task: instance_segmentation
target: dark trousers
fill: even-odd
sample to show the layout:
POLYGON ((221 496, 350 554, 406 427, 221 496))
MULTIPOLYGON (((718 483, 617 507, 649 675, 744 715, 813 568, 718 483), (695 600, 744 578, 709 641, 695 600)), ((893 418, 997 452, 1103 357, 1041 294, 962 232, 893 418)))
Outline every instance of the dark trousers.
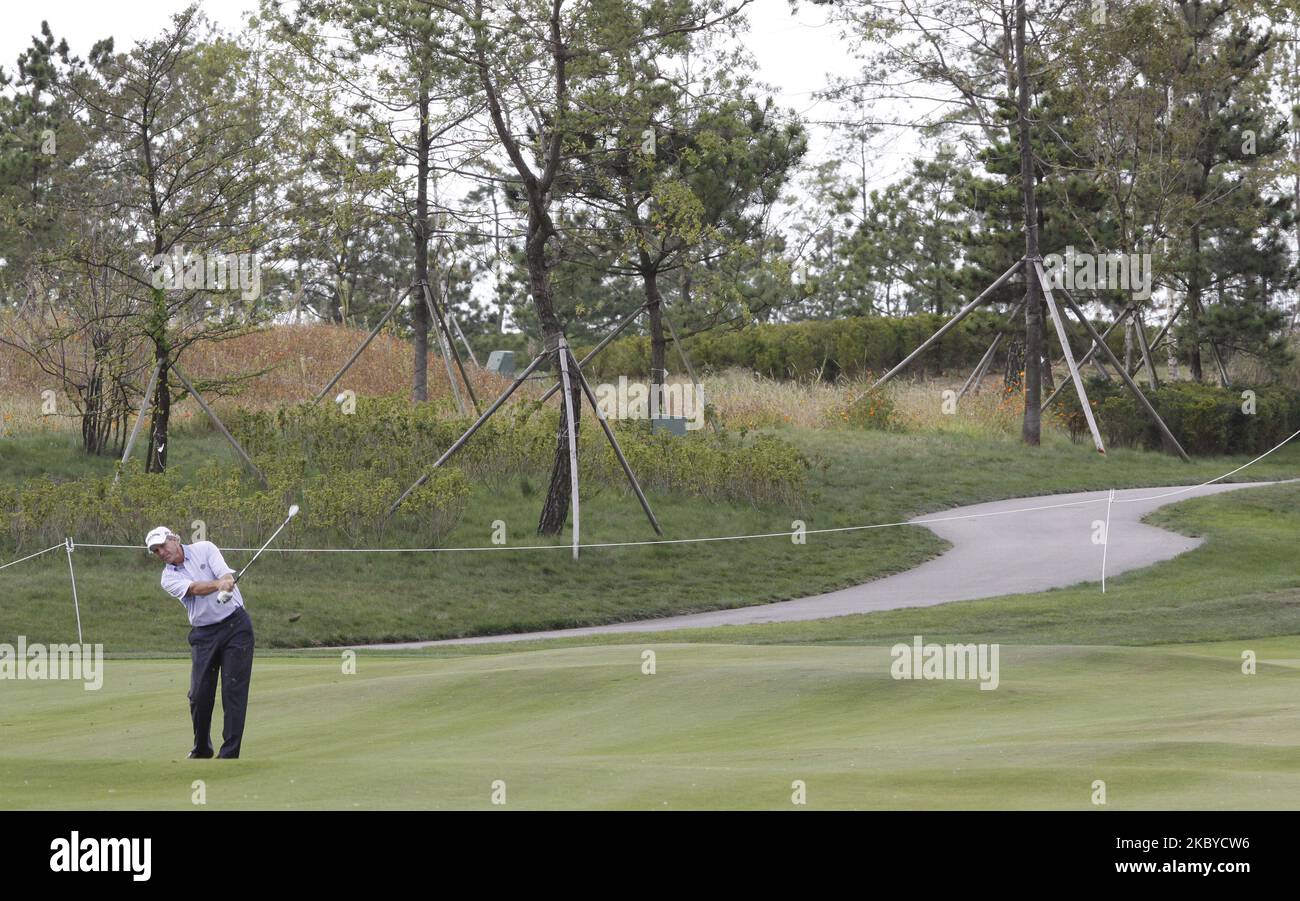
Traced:
POLYGON ((210 729, 218 677, 220 671, 224 719, 223 742, 219 756, 232 759, 239 757, 244 728, 254 649, 254 636, 251 619, 242 607, 219 623, 192 628, 188 638, 192 651, 192 670, 189 696, 194 735, 193 753, 197 757, 212 757, 210 729))

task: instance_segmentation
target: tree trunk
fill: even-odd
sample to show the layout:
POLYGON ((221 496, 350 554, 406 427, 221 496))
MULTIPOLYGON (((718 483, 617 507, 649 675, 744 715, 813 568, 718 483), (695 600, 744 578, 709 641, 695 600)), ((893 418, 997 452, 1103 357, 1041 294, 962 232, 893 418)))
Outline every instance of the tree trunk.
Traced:
MULTIPOLYGON (((559 374, 558 340, 562 335, 562 328, 555 313, 545 253, 545 244, 550 234, 549 219, 544 219, 531 202, 529 224, 525 251, 534 306, 538 313, 545 348, 552 355, 555 374, 559 374)), ((561 397, 555 452, 550 483, 538 523, 538 534, 550 536, 561 534, 567 519, 571 490, 567 414, 561 397)), ((580 388, 575 378, 571 382, 575 437, 578 433, 581 410, 580 388)))
MULTIPOLYGON (((933 362, 937 373, 942 374, 944 370, 945 361, 943 351, 943 342, 939 341, 934 347, 933 362)), ((933 308, 936 315, 941 318, 943 314, 943 307, 941 299, 941 287, 936 277, 934 288, 933 308)))
POLYGON ((161 366, 154 397, 152 401, 149 450, 146 462, 146 473, 163 473, 166 469, 168 449, 168 431, 171 401, 168 382, 170 347, 167 341, 167 309, 164 289, 154 289, 154 306, 150 331, 154 345, 155 361, 161 366))
POLYGON ((1190 242, 1192 253, 1191 269, 1188 284, 1187 323, 1189 365, 1191 377, 1196 382, 1202 381, 1203 375, 1200 345, 1201 283, 1200 279, 1201 245, 1200 223, 1192 225, 1190 236, 1190 242))
POLYGON ((81 419, 81 425, 83 448, 84 452, 91 455, 97 454, 99 445, 102 401, 100 390, 100 378, 97 372, 92 372, 83 395, 83 405, 81 419))
POLYGON ((1041 439, 1041 367, 1029 362, 1041 360, 1043 345, 1042 295, 1035 268, 1039 256, 1038 235, 1038 221, 1029 122, 1030 97, 1025 46, 1026 16, 1025 0, 1016 0, 1015 45, 1017 76, 1017 118, 1018 122, 1021 182, 1024 209, 1026 264, 1020 271, 1026 282, 1025 394, 1022 439, 1026 444, 1038 446, 1041 439))
POLYGON ((646 299, 651 342, 650 379, 652 386, 662 385, 665 381, 666 371, 666 351, 667 341, 665 335, 661 305, 661 297, 657 283, 657 273, 652 270, 643 270, 644 291, 646 299))
MULTIPOLYGON (((429 154, 429 115, 430 101, 427 87, 422 84, 419 91, 418 110, 420 121, 417 145, 417 189, 416 212, 413 227, 415 246, 415 282, 428 283, 428 241, 429 221, 428 198, 429 154)), ((411 294, 411 318, 414 337, 412 399, 418 402, 427 400, 428 335, 430 323, 422 288, 411 294)))
POLYGON ((1004 387, 1008 389, 1018 389, 1023 383, 1023 371, 1025 367, 1025 343, 1022 337, 1014 337, 1009 341, 1008 345, 1004 375, 1004 387))
POLYGON ((126 426, 130 409, 130 402, 123 384, 119 381, 116 385, 118 396, 116 407, 118 411, 118 415, 116 429, 117 439, 115 447, 112 453, 113 457, 119 459, 124 452, 127 435, 126 426))
POLYGON ((166 471, 168 448, 168 430, 171 402, 167 374, 168 364, 166 347, 155 347, 155 360, 161 362, 163 366, 154 396, 151 414, 149 453, 146 464, 146 472, 161 473, 166 471))

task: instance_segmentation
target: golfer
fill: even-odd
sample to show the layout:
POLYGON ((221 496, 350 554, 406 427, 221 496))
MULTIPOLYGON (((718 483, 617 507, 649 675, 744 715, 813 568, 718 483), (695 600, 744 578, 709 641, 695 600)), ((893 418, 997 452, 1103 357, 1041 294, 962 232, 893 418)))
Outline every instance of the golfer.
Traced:
POLYGON ((244 607, 242 596, 234 580, 234 570, 226 564, 218 547, 206 540, 183 546, 178 536, 164 526, 147 533, 146 548, 166 563, 161 576, 161 587, 184 605, 192 628, 188 638, 192 651, 192 668, 189 699, 195 741, 188 758, 211 758, 213 754, 210 731, 218 674, 220 670, 224 719, 223 744, 218 757, 232 759, 239 757, 244 728, 254 648, 254 635, 251 620, 244 607), (234 592, 228 604, 218 601, 218 591, 234 592))

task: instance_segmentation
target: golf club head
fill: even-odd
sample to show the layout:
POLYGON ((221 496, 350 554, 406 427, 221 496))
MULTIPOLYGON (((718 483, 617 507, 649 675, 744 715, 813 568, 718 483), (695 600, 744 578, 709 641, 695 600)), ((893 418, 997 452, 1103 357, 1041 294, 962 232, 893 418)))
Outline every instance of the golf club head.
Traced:
POLYGON ((290 506, 288 513, 288 518, 291 519, 298 514, 299 510, 299 506, 295 504, 290 506))

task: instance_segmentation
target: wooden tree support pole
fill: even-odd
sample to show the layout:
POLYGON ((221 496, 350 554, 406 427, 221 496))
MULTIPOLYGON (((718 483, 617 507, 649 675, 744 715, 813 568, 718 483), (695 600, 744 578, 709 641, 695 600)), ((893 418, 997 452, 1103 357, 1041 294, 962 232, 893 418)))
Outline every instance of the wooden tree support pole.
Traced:
POLYGON ((557 339, 556 353, 559 359, 563 389, 564 414, 566 419, 569 457, 572 512, 572 554, 575 561, 579 558, 580 528, 579 485, 578 473, 577 440, 571 382, 569 372, 569 348, 564 336, 560 335, 557 339))
POLYGON ((442 327, 440 318, 436 315, 427 284, 422 284, 422 295, 429 318, 430 323, 436 331, 439 349, 439 355, 443 360, 449 382, 449 386, 458 410, 462 417, 467 413, 452 366, 451 356, 447 348, 446 338, 442 327))
POLYGON ((575 376, 585 395, 593 408, 595 415, 648 519, 657 535, 662 536, 663 531, 618 443, 614 434, 598 404, 597 400, 585 377, 578 362, 570 356, 575 376))
POLYGON ((927 349, 968 315, 994 291, 1015 274, 1023 266, 1023 260, 1019 260, 975 298, 964 306, 959 312, 903 360, 883 376, 867 390, 851 400, 850 405, 855 403, 868 393, 878 388, 908 366, 927 349))
POLYGON ((389 518, 412 493, 428 481, 433 471, 439 468, 459 450, 469 439, 509 398, 542 362, 547 354, 538 355, 515 379, 512 383, 498 398, 435 462, 429 471, 423 475, 405 491, 389 509, 385 518, 389 518))
POLYGON ((972 391, 977 394, 980 392, 983 380, 985 378, 993 363, 994 355, 990 355, 977 375, 972 386, 972 391))
POLYGON ((671 318, 668 314, 667 304, 661 301, 661 314, 668 327, 675 347, 693 385, 699 384, 689 358, 686 353, 681 343, 675 326, 671 318))
POLYGON ((412 285, 390 306, 366 338, 344 365, 319 393, 312 402, 317 404, 338 382, 373 340, 383 326, 416 287, 412 285))
POLYGON ((474 366, 479 369, 483 369, 482 368, 471 345, 460 326, 453 312, 448 308, 448 318, 457 335, 459 336, 474 366))
POLYGON ((1186 462, 1191 462, 1190 458, 1146 397, 1129 375, 1123 363, 1116 358, 1110 347, 1100 340, 1091 324, 1066 290, 1062 289, 1064 301, 1085 326, 1089 332, 1100 345, 1104 353, 1119 372, 1130 391, 1134 394, 1165 437, 1177 451, 1180 457, 1186 462))
MULTIPOLYGON (((626 317, 579 362, 583 367, 639 317, 647 306, 643 304, 632 313, 626 317)), ((535 402, 539 405, 545 403, 560 387, 560 382, 556 382, 535 402)))
POLYGON ((998 332, 984 354, 970 374, 960 390, 958 396, 959 401, 966 396, 969 390, 981 380, 993 357, 1003 337, 1003 332, 998 332))
MULTIPOLYGON (((695 374, 690 360, 683 347, 672 319, 668 313, 667 304, 661 301, 661 315, 669 328, 670 334, 680 358, 686 369, 693 389, 698 388, 702 394, 702 386, 695 374)), ((716 434, 717 428, 716 422, 710 421, 711 428, 716 434)))
MULTIPOLYGON (((992 341, 990 346, 967 379, 958 395, 959 401, 973 388, 978 394, 980 384, 991 364, 997 348, 1005 336, 1005 330, 999 330, 992 341)), ((1023 307, 1024 301, 1019 301, 1006 318, 1012 322, 1023 307)))
MULTIPOLYGON (((1079 370, 1075 363, 1065 327, 1053 297, 1051 288, 1041 263, 1041 259, 1031 260, 1033 270, 1040 283, 1048 309, 1064 353, 1066 362, 1097 450, 1102 454, 1106 453, 1083 383, 1079 370)), ((1093 332, 1094 339, 1100 343, 1099 337, 1093 332)), ((1027 365, 1038 361, 1027 361, 1027 365)), ((1108 349, 1102 344, 1103 349, 1108 349)))
POLYGON ((1183 301, 1174 311, 1170 317, 1157 334, 1154 340, 1150 341, 1150 348, 1154 354, 1159 349, 1162 341, 1178 317, 1182 312, 1186 305, 1186 301, 1183 301))
POLYGON ((172 362, 170 368, 208 416, 219 431, 231 445, 246 465, 257 477, 263 488, 270 488, 264 475, 218 417, 202 396, 182 373, 176 363, 172 362))
POLYGON ((476 414, 480 412, 479 404, 472 385, 467 375, 453 338, 442 314, 441 308, 433 298, 430 287, 426 281, 423 285, 423 293, 430 312, 434 317, 440 332, 444 361, 448 370, 448 375, 460 410, 463 416, 465 410, 451 370, 451 362, 446 357, 449 350, 454 361, 469 394, 476 414))
POLYGON ((1134 308, 1134 320, 1136 336, 1141 354, 1140 365, 1145 366, 1152 390, 1158 390, 1160 386, 1150 348, 1146 340, 1145 325, 1140 311, 1134 308))
MULTIPOLYGON (((1222 385, 1226 387, 1230 387, 1230 381, 1217 344, 1213 339, 1205 339, 1208 343, 1219 373, 1222 385)), ((1196 305, 1196 310, 1198 314, 1203 314, 1204 308, 1198 299, 1196 305)))
POLYGON ((1231 382, 1216 341, 1210 340, 1209 343, 1218 370, 1220 374, 1221 382, 1224 387, 1231 387, 1231 382))
MULTIPOLYGON (((1121 313, 1106 329, 1101 335, 1102 341, 1130 315, 1131 308, 1126 307, 1121 313)), ((1061 382, 1043 404, 1040 409, 1045 410, 1065 387, 1066 383, 1061 382)), ((1080 368, 1092 360, 1098 349, 1097 345, 1093 343, 1079 363, 1080 368)))
POLYGON ((153 369, 140 408, 125 446, 123 455, 115 472, 114 479, 114 484, 118 483, 121 474, 128 462, 139 433, 145 414, 155 390, 162 366, 162 361, 158 360, 153 369))

